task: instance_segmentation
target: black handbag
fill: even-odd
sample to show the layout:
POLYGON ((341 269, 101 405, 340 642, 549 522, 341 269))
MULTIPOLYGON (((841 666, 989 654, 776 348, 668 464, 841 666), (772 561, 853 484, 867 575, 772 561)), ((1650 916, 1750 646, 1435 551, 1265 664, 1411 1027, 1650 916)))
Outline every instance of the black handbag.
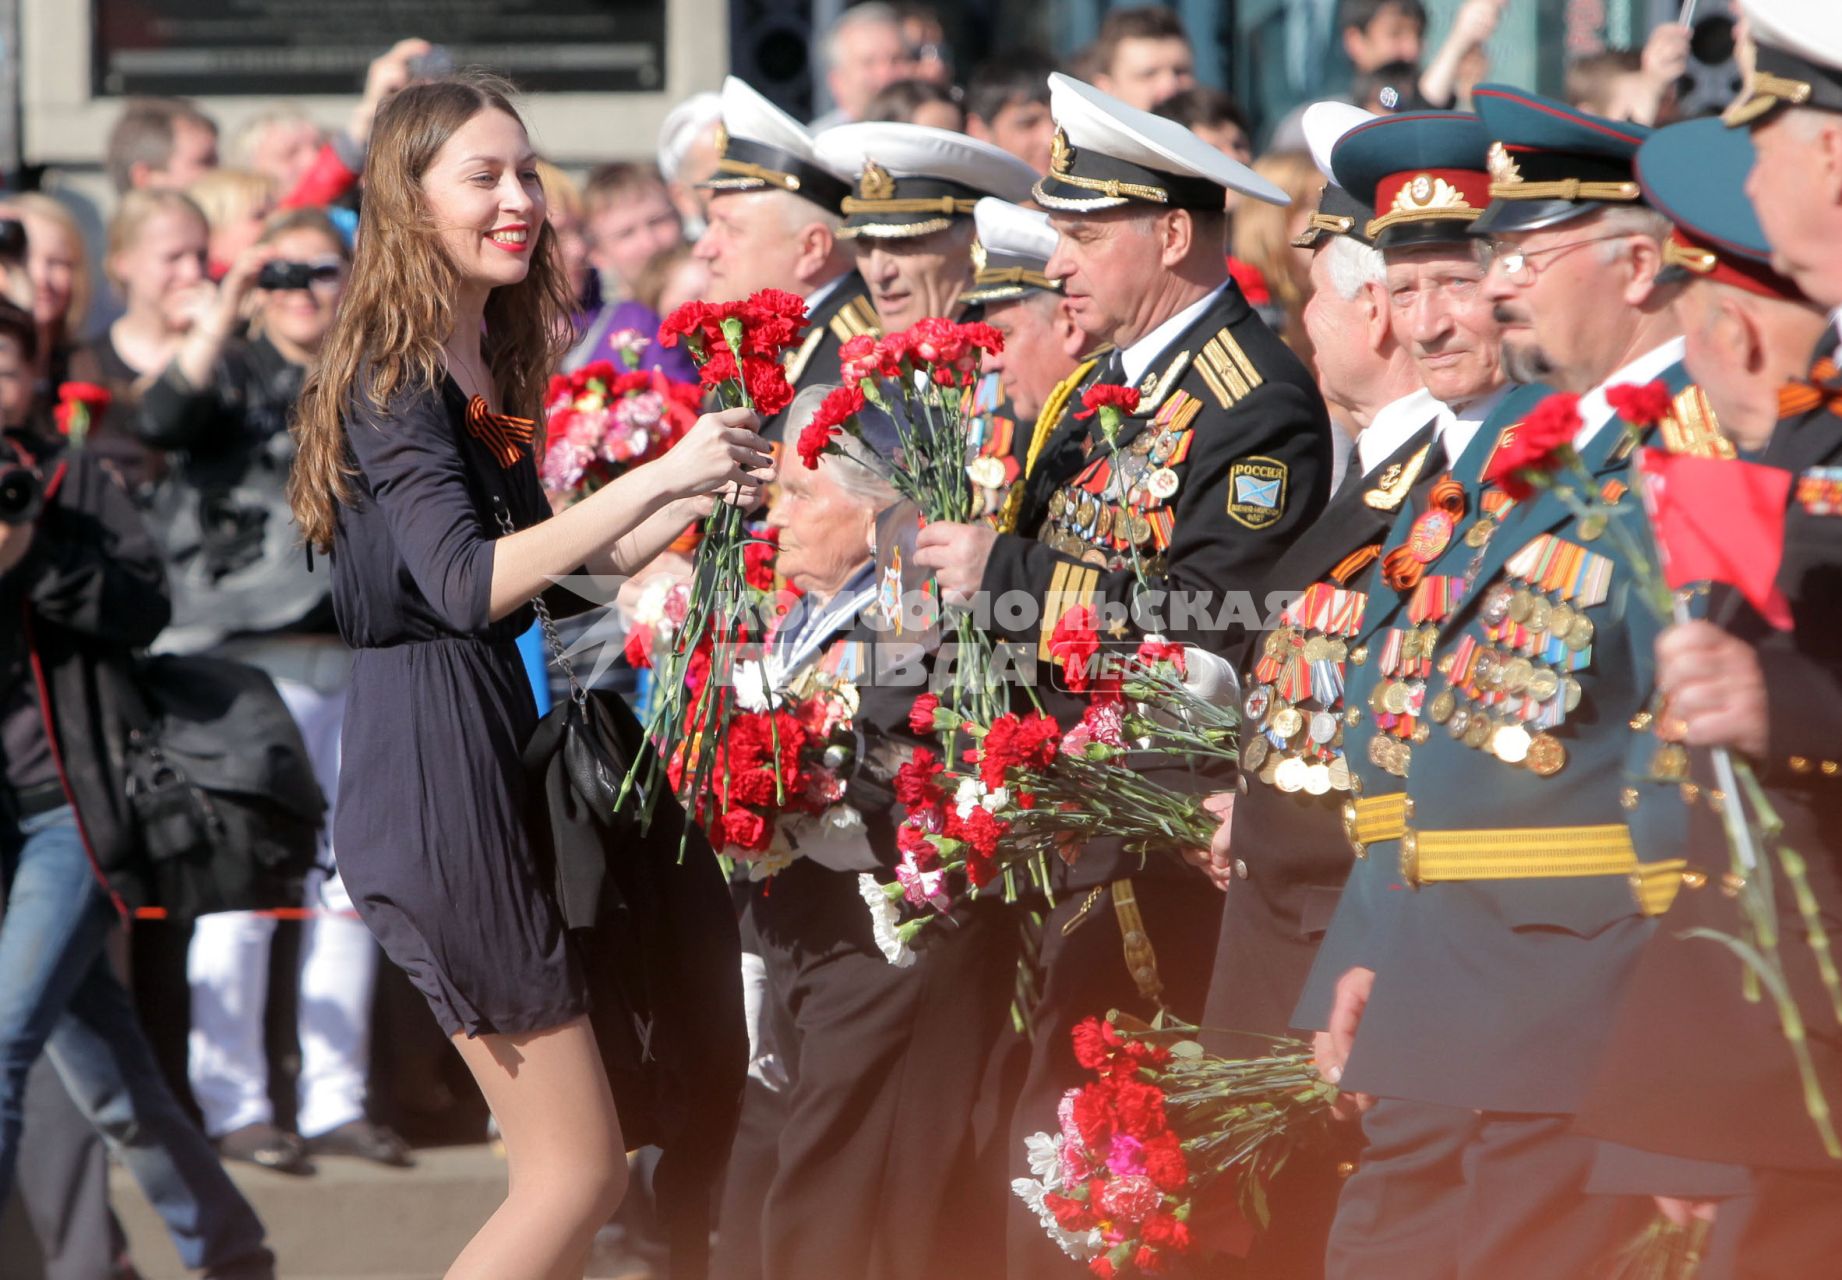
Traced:
POLYGON ((732 901, 712 850, 669 790, 649 797, 636 791, 617 804, 630 765, 653 751, 636 716, 619 697, 580 687, 543 600, 535 605, 550 656, 566 677, 569 692, 541 719, 523 753, 527 828, 585 974, 591 1001, 591 1020, 628 1147, 655 1145, 663 1151, 653 1179, 658 1212, 671 1241, 673 1277, 689 1280, 706 1275, 715 1192, 739 1116, 748 1053, 742 1005, 739 931, 732 901), (649 823, 637 818, 648 799, 652 805, 649 823))
POLYGON ((136 659, 120 706, 126 722, 124 761, 126 799, 147 860, 150 902, 178 921, 218 912, 300 906, 306 878, 316 863, 326 803, 299 730, 268 674, 253 666, 215 657, 161 655, 136 659))

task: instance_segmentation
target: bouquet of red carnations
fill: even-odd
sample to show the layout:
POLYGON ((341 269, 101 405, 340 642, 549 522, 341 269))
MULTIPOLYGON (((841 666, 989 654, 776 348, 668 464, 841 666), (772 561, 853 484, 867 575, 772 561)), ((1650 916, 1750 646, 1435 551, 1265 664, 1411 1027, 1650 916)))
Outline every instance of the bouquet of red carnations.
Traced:
POLYGON ((783 869, 818 841, 853 838, 864 831, 863 817, 843 800, 856 745, 851 723, 858 703, 856 689, 846 682, 817 678, 803 697, 768 690, 759 662, 747 661, 737 665, 736 708, 718 733, 698 738, 671 762, 671 783, 679 790, 701 744, 709 741, 714 758, 706 790, 694 796, 693 816, 705 829, 720 856, 747 866, 750 878, 758 881, 783 869))
POLYGON ((595 361, 569 374, 552 377, 545 402, 546 438, 542 468, 543 485, 563 506, 582 499, 629 469, 663 455, 695 423, 705 393, 700 385, 675 381, 659 371, 617 366, 611 361, 595 361))
POLYGON ((1195 1028, 1172 1023, 1153 1030, 1114 1013, 1105 1020, 1087 1019, 1073 1030, 1074 1055, 1095 1080, 1065 1093, 1058 1110, 1058 1129, 1025 1140, 1032 1177, 1014 1180, 1012 1191, 1036 1213, 1045 1231, 1063 1250, 1101 1278, 1162 1274, 1180 1259, 1204 1252, 1203 1219, 1212 1216, 1258 1229, 1267 1223, 1265 1189, 1296 1149, 1326 1140, 1337 1089, 1317 1074, 1309 1047, 1298 1041, 1277 1041, 1275 1055, 1245 1062, 1210 1055, 1194 1037, 1195 1028))
MULTIPOLYGON (((659 751, 641 756, 623 783, 622 800, 636 784, 650 798, 661 770, 704 726, 726 726, 733 697, 730 677, 734 656, 727 648, 745 634, 753 602, 746 580, 746 549, 750 541, 741 508, 725 502, 709 517, 695 555, 682 618, 657 662, 655 694, 645 730, 659 751), (694 688, 686 679, 701 651, 714 670, 694 688)), ((781 290, 762 290, 741 303, 687 303, 662 322, 659 339, 663 346, 685 345, 699 369, 700 384, 715 391, 726 407, 750 407, 764 419, 784 410, 794 397, 780 360, 797 341, 807 319, 804 300, 781 290)), ((705 794, 719 753, 715 749, 690 752, 689 764, 673 784, 682 800, 705 794)))
MULTIPOLYGON (((1186 683, 1184 647, 1148 639, 1128 659, 1101 673, 1070 663, 1092 699, 1080 721, 1066 728, 1044 712, 1002 713, 982 724, 927 693, 918 698, 909 718, 912 732, 972 743, 957 759, 972 768, 962 772, 931 750, 921 749, 897 770, 894 789, 906 813, 897 831, 898 860, 893 883, 859 882, 886 956, 899 964, 929 922, 950 911, 956 898, 975 897, 995 883, 1023 874, 1046 886, 1049 856, 1074 861, 1087 838, 1114 837, 1146 855, 1207 847, 1219 823, 1196 795, 1171 790, 1141 772, 1149 757, 1235 761, 1238 717, 1233 709, 1198 698, 1186 683)), ((1064 653, 1087 649, 1080 617, 1058 633, 1064 653)))

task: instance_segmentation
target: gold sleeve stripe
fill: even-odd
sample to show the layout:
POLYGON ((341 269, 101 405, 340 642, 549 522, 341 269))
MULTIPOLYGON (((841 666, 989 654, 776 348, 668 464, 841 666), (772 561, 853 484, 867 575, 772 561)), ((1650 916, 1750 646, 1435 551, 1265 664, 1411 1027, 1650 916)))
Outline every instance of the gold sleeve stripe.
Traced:
POLYGON ((862 334, 879 332, 879 320, 871 304, 865 298, 856 298, 846 304, 832 317, 829 326, 840 341, 847 341, 851 338, 862 334))
POLYGON ((1212 369, 1216 377, 1227 390, 1224 407, 1231 405, 1248 394, 1252 386, 1246 378, 1240 365, 1227 350, 1222 341, 1224 335, 1219 334, 1210 339, 1203 349, 1203 366, 1212 369))
POLYGON ((1050 640, 1063 615, 1073 608, 1095 604, 1097 597, 1098 569, 1071 561, 1062 560, 1057 562, 1045 600, 1038 655, 1043 660, 1051 659, 1050 640))

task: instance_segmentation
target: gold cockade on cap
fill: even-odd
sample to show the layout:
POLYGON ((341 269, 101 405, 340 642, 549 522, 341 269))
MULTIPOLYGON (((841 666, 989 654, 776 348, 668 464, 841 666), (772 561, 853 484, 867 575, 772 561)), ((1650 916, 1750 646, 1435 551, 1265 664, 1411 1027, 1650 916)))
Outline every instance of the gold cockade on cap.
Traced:
POLYGON ((859 195, 866 200, 888 200, 894 195, 895 183, 891 175, 874 161, 866 158, 859 179, 859 195))

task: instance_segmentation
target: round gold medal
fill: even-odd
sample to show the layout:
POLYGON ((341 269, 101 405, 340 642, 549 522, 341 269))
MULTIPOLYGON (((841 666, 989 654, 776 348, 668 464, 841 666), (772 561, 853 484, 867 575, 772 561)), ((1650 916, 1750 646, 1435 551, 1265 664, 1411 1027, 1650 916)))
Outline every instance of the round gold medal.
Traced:
POLYGON ((1562 769, 1566 762, 1566 752, 1562 743, 1545 732, 1534 736, 1529 745, 1526 761, 1527 767, 1538 776, 1551 777, 1562 769))
POLYGON ((1289 756, 1279 763, 1274 775, 1274 783, 1280 791, 1290 794, 1303 790, 1309 768, 1301 758, 1294 756, 1289 756))
POLYGON ((1288 706, 1274 712, 1270 724, 1271 730, 1281 738, 1289 741, 1299 734, 1304 725, 1303 715, 1297 708, 1288 706))
POLYGON ((1457 707, 1456 693, 1448 687, 1433 698, 1429 710, 1429 717, 1436 723, 1444 724, 1450 719, 1457 707))
POLYGON ((1526 691, 1528 697, 1537 702, 1544 702, 1553 697, 1560 687, 1560 681, 1553 671, 1544 667, 1534 669, 1529 678, 1526 691))
POLYGON ((1244 772, 1252 772, 1257 774, 1267 758, 1270 748, 1269 740, 1263 735, 1254 735, 1242 747, 1241 767, 1244 772))

